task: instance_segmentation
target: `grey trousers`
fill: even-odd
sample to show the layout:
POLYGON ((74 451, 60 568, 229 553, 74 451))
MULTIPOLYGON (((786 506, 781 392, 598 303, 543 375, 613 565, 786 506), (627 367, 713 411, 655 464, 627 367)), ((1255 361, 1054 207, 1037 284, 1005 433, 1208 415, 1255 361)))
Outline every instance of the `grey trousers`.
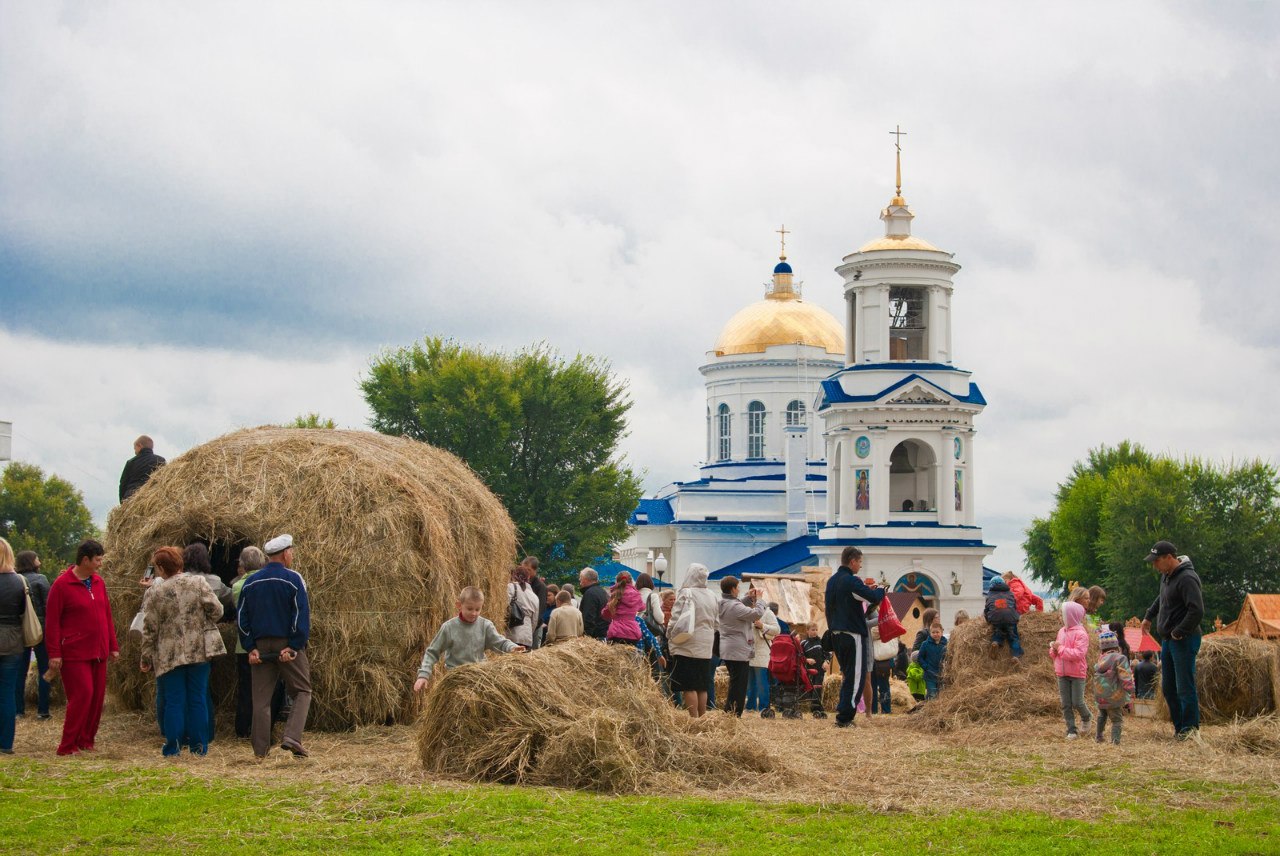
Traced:
POLYGON ((1121 741, 1124 707, 1115 708, 1100 708, 1099 712, 1096 736, 1097 742, 1102 742, 1105 726, 1109 718, 1111 723, 1111 743, 1118 745, 1121 741))
MULTIPOLYGON (((309 662, 305 650, 297 652, 297 658, 285 664, 278 659, 268 660, 250 666, 251 674, 253 709, 251 739, 255 756, 265 756, 271 748, 272 717, 271 702, 278 680, 284 680, 287 694, 293 698, 293 707, 285 724, 283 738, 298 745, 302 745, 302 736, 311 703, 311 688, 309 676, 309 662)), ((261 637, 257 640, 259 653, 277 653, 288 644, 284 638, 261 637)))
POLYGON ((1058 682, 1061 706, 1068 734, 1078 733, 1074 714, 1077 710, 1080 715, 1081 723, 1086 726, 1090 723, 1092 717, 1084 699, 1085 679, 1059 676, 1058 682))

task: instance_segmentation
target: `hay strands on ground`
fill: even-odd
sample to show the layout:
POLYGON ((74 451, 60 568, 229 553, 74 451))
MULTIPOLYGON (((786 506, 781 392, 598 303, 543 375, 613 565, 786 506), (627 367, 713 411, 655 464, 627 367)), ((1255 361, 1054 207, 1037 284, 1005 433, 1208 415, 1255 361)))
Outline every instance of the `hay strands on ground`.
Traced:
POLYGON ((640 658, 628 647, 603 645, 596 640, 580 639, 525 654, 501 656, 454 670, 437 679, 418 723, 418 748, 426 771, 472 780, 566 787, 616 793, 636 793, 661 781, 723 789, 746 777, 786 776, 781 763, 765 747, 738 739, 736 718, 716 713, 695 721, 661 695, 640 658))

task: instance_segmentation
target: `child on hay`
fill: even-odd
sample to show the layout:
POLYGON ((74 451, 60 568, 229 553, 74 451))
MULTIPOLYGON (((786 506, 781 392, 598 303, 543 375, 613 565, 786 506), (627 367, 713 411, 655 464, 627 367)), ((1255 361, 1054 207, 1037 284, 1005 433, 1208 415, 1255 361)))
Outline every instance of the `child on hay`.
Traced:
POLYGON ((524 653, 528 648, 513 643, 499 633, 492 622, 480 616, 484 601, 484 593, 474 586, 467 586, 459 593, 456 603, 458 615, 444 622, 424 653, 413 688, 414 693, 420 692, 430 684, 435 664, 442 658, 447 670, 483 660, 486 649, 507 653, 524 653))
POLYGON ((1097 687, 1095 697, 1099 710, 1095 741, 1102 743, 1106 723, 1110 717, 1112 744, 1120 744, 1124 707, 1128 705, 1134 691, 1134 678, 1128 659, 1120 649, 1118 638, 1113 630, 1106 628, 1099 633, 1100 658, 1095 668, 1097 687))
POLYGON ((1007 583, 1000 577, 992 582, 984 606, 984 618, 991 627, 990 656, 995 659, 1003 643, 1007 641, 1014 663, 1020 663, 1023 652, 1020 642, 1018 627, 1019 614, 1015 599, 1007 583))
POLYGON ((948 638, 944 637, 942 623, 934 622, 929 629, 929 637, 922 642, 918 654, 919 664, 923 671, 927 699, 936 698, 940 690, 942 678, 942 671, 948 638))
POLYGON ((826 718, 827 714, 823 706, 822 692, 825 675, 829 665, 830 655, 823 647, 816 625, 807 626, 797 623, 793 628, 801 646, 811 687, 809 698, 811 712, 814 718, 826 718))
POLYGON ((1062 713, 1067 730, 1066 740, 1078 739, 1074 712, 1079 712, 1082 724, 1087 728, 1091 720, 1091 713, 1084 700, 1084 694, 1089 637, 1084 625, 1085 609, 1080 603, 1074 601, 1064 604, 1062 610, 1063 628, 1059 630, 1056 640, 1050 644, 1050 653, 1058 680, 1062 713))

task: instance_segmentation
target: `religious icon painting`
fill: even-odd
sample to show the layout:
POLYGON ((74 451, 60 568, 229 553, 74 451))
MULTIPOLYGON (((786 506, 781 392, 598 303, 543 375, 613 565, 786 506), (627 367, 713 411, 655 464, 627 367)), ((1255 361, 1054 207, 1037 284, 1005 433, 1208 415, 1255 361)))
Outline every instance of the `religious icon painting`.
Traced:
POLYGON ((870 439, 866 436, 859 436, 855 442, 855 451, 858 457, 863 459, 867 458, 870 453, 870 439))
POLYGON ((953 441, 954 449, 954 456, 958 461, 962 455, 963 444, 959 437, 955 437, 953 441))
POLYGON ((869 510, 869 469, 857 469, 854 471, 855 479, 855 510, 869 510))
POLYGON ((954 489, 955 497, 955 510, 959 511, 963 510, 964 474, 963 470, 955 470, 955 485, 954 489))

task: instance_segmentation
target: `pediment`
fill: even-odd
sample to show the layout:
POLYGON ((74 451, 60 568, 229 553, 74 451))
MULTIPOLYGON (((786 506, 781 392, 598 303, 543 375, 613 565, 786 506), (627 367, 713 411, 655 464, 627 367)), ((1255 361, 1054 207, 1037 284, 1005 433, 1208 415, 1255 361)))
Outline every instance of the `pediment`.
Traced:
POLYGON ((885 404, 912 405, 948 405, 952 403, 952 399, 948 396, 941 394, 937 387, 917 381, 897 390, 889 397, 883 400, 885 404))

